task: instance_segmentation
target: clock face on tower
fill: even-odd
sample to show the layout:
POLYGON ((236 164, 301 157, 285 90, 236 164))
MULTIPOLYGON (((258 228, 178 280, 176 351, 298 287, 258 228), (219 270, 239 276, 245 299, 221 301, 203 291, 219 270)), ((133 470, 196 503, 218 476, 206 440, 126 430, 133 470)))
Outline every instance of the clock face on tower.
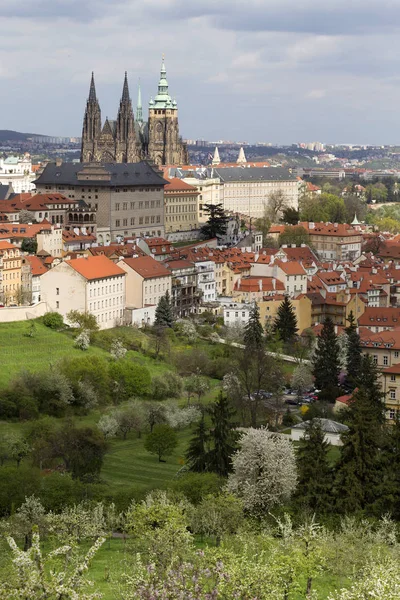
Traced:
POLYGON ((156 127, 156 131, 159 133, 161 133, 161 132, 163 128, 162 124, 159 122, 156 127))

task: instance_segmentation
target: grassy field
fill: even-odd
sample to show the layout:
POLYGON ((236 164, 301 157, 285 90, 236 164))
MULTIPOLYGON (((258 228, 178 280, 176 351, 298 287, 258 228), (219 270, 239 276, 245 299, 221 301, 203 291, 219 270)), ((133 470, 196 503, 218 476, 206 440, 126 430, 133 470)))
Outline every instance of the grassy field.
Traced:
MULTIPOLYGON (((52 330, 35 320, 36 332, 34 337, 27 337, 28 327, 28 322, 0 323, 0 388, 5 386, 22 369, 37 371, 44 370, 66 356, 82 356, 82 351, 75 348, 73 338, 67 335, 52 330)), ((87 352, 91 355, 107 355, 105 351, 96 347, 90 347, 87 352)))

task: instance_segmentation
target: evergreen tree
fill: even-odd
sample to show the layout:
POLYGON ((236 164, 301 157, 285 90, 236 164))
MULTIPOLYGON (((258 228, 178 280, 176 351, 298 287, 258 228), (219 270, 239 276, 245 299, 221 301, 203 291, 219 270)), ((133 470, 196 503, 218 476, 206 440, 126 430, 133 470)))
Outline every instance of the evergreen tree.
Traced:
POLYGON ((313 372, 315 379, 315 384, 317 388, 321 390, 320 399, 333 403, 338 395, 338 379, 340 370, 339 361, 339 345, 332 320, 328 317, 325 321, 321 332, 317 342, 317 349, 315 355, 313 367, 313 372))
POLYGON ((298 332, 296 315, 292 304, 286 295, 285 298, 278 308, 277 315, 274 321, 273 328, 274 333, 278 333, 281 340, 285 343, 292 342, 298 332))
POLYGON ((331 497, 333 481, 333 475, 328 458, 329 445, 325 440, 325 436, 318 419, 313 419, 307 423, 307 427, 304 438, 301 442, 297 450, 297 460, 298 482, 296 490, 296 498, 298 502, 305 505, 315 512, 326 512, 331 506, 331 497))
POLYGON ((202 235, 207 239, 214 238, 219 236, 223 236, 226 232, 227 228, 228 219, 223 208, 223 206, 220 202, 219 204, 204 204, 203 208, 203 212, 209 215, 207 222, 202 226, 201 231, 202 235))
POLYGON ((174 320, 173 312, 169 293, 167 289, 166 294, 161 297, 156 308, 155 315, 155 327, 172 327, 174 320))
POLYGON ((384 440, 383 431, 385 416, 385 409, 378 380, 378 373, 370 358, 363 360, 362 371, 364 380, 362 385, 353 396, 346 417, 346 423, 350 430, 343 435, 343 445, 341 449, 341 456, 337 467, 336 484, 336 501, 339 509, 345 512, 352 512, 369 508, 376 504, 382 493, 384 487, 383 474, 383 458, 382 449, 384 440))
POLYGON ((249 315, 249 319, 245 327, 244 334, 244 342, 247 350, 251 351, 252 350, 257 349, 263 346, 263 328, 260 321, 260 314, 258 305, 254 302, 249 315))
POLYGON ((190 442, 185 455, 190 471, 199 472, 204 472, 208 470, 208 464, 209 460, 207 448, 207 444, 209 437, 206 428, 204 418, 202 418, 199 422, 194 431, 194 434, 190 442))
POLYGON ((361 374, 362 352, 360 337, 357 331, 357 324, 352 311, 351 311, 348 318, 349 324, 345 331, 347 338, 347 354, 346 358, 347 370, 346 382, 347 386, 354 390, 361 374))
POLYGON ((231 462, 231 458, 235 450, 235 437, 231 422, 234 412, 231 408, 228 400, 221 390, 217 402, 211 408, 209 412, 211 417, 212 425, 210 436, 213 446, 208 455, 209 463, 209 470, 213 471, 221 476, 227 476, 232 467, 231 462))
POLYGON ((381 499, 381 513, 389 513, 393 515, 394 519, 400 520, 400 415, 398 411, 395 422, 392 426, 386 428, 385 445, 383 455, 384 467, 383 469, 384 487, 381 499))

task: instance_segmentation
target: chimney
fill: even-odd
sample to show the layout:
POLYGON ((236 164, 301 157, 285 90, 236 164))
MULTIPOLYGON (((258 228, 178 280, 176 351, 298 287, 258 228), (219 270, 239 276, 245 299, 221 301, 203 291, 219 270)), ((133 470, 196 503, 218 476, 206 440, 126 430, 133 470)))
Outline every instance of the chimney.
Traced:
POLYGON ((297 247, 296 244, 291 244, 291 248, 296 248, 297 247))
POLYGON ((315 228, 315 223, 313 222, 309 222, 309 228, 310 230, 315 228))
POLYGON ((61 166, 63 161, 62 160, 61 158, 56 158, 55 165, 56 163, 56 167, 60 167, 61 166))
POLYGON ((261 279, 259 280, 258 281, 259 287, 259 291, 261 292, 263 288, 262 282, 263 283, 261 279))
POLYGON ((301 247, 302 248, 306 247, 306 244, 301 244, 300 248, 301 247))
POLYGON ((334 223, 334 227, 337 228, 338 227, 338 223, 334 223))
POLYGON ((272 284, 273 290, 276 290, 276 280, 273 276, 272 278, 272 284))

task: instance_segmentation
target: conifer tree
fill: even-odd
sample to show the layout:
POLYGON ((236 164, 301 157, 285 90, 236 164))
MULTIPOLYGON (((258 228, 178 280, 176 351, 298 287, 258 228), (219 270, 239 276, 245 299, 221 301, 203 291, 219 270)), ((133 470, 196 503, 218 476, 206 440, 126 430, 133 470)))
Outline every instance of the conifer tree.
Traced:
POLYGON ((338 379, 340 370, 339 361, 339 346, 334 327, 333 321, 328 317, 325 321, 321 332, 318 338, 313 367, 313 372, 315 379, 315 384, 317 388, 321 390, 320 399, 333 403, 338 395, 338 379))
POLYGON ((332 506, 332 496, 333 474, 328 459, 329 444, 325 440, 324 432, 322 430, 320 423, 316 418, 306 423, 307 427, 304 438, 301 442, 297 450, 297 460, 298 482, 296 490, 296 498, 299 503, 305 505, 314 512, 325 512, 332 506))
POLYGON ((227 228, 228 218, 224 210, 222 203, 216 204, 204 204, 203 209, 204 213, 209 215, 207 222, 201 227, 201 232, 206 239, 214 238, 219 236, 223 236, 226 232, 227 228))
POLYGON ((278 308, 277 315, 274 321, 273 328, 273 332, 278 334, 281 340, 285 343, 292 342, 298 332, 297 323, 297 318, 292 304, 286 295, 283 301, 278 308))
POLYGON ((394 519, 400 520, 400 415, 398 411, 394 424, 386 429, 384 456, 384 467, 382 475, 384 479, 383 491, 381 499, 381 513, 388 513, 392 514, 394 519))
POLYGON ((209 458, 207 448, 207 444, 209 437, 205 424, 204 417, 199 422, 194 431, 194 434, 190 442, 185 455, 187 460, 190 471, 199 472, 204 472, 208 470, 208 466, 209 458))
POLYGON ((161 297, 156 308, 155 315, 155 327, 172 327, 174 320, 173 312, 169 293, 167 289, 166 294, 161 297))
POLYGON ((217 401, 210 409, 210 413, 212 424, 210 435, 213 447, 209 453, 209 470, 216 472, 220 476, 227 476, 231 469, 231 457, 235 450, 235 435, 233 429, 231 420, 233 416, 234 412, 230 406, 228 399, 221 390, 217 401))
POLYGON ((350 430, 343 435, 343 444, 337 470, 335 486, 336 490, 336 501, 338 508, 344 512, 353 512, 370 508, 375 504, 382 494, 384 484, 383 479, 383 426, 385 418, 385 409, 379 384, 377 371, 371 360, 363 358, 363 384, 354 394, 346 416, 346 423, 350 430))
POLYGON ((244 334, 244 341, 246 348, 246 350, 250 351, 259 348, 263 346, 263 329, 260 320, 260 314, 258 305, 254 302, 249 314, 249 319, 245 327, 244 334))
POLYGON ((352 311, 351 311, 348 318, 349 324, 345 331, 347 338, 347 354, 346 358, 347 370, 346 383, 351 389, 355 388, 361 374, 362 355, 362 351, 360 337, 357 331, 357 324, 352 311))

